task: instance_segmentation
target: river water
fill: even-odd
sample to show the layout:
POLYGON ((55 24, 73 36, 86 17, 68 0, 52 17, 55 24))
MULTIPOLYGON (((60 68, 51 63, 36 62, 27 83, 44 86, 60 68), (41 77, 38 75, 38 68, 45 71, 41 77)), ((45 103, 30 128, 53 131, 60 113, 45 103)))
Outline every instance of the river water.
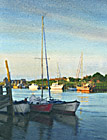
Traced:
MULTIPOLYGON (((65 91, 67 92, 59 93, 52 93, 52 96, 55 98, 68 101, 78 100, 80 101, 80 105, 76 113, 76 116, 56 114, 46 115, 42 115, 38 113, 33 114, 21 115, 20 114, 16 116, 12 117, 5 114, 0 114, 0 140, 107 140, 107 93, 94 93, 90 94, 73 92, 74 91, 65 91)), ((32 94, 36 94, 34 95, 40 96, 40 90, 33 92, 32 92, 27 89, 13 89, 13 99, 16 100, 21 100, 25 98, 25 97, 29 97, 32 94)), ((48 98, 48 94, 46 90, 44 92, 44 96, 48 98)))

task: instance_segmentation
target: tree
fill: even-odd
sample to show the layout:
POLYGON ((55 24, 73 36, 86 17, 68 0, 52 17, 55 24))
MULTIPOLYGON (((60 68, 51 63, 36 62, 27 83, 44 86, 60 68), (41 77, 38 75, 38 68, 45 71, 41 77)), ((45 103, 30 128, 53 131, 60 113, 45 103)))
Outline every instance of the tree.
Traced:
POLYGON ((106 73, 104 80, 107 82, 107 75, 106 73))
POLYGON ((105 77, 101 74, 98 72, 96 73, 92 76, 95 80, 104 81, 105 79, 105 77))

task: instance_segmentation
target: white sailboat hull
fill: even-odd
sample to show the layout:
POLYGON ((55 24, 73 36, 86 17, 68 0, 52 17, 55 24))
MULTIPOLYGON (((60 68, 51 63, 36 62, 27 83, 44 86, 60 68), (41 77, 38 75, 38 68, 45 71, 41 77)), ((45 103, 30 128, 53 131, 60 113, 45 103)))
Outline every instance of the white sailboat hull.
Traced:
POLYGON ((79 106, 80 102, 76 101, 71 101, 73 102, 69 102, 55 103, 53 105, 53 111, 55 111, 59 113, 70 114, 75 114, 76 111, 79 106))
POLYGON ((15 113, 20 113, 24 114, 30 112, 30 105, 28 104, 23 103, 21 104, 14 104, 13 107, 15 113))
MULTIPOLYGON (((24 114, 30 112, 30 105, 25 103, 20 103, 22 104, 13 104, 13 107, 14 113, 18 114, 22 113, 20 114, 24 114)), ((0 108, 0 112, 3 113, 7 113, 7 108, 9 107, 5 107, 1 109, 0 108)))
POLYGON ((62 91, 63 89, 63 85, 52 85, 51 87, 51 91, 62 91))
POLYGON ((34 90, 38 90, 39 87, 37 86, 39 85, 33 84, 29 86, 29 90, 36 91, 34 90))

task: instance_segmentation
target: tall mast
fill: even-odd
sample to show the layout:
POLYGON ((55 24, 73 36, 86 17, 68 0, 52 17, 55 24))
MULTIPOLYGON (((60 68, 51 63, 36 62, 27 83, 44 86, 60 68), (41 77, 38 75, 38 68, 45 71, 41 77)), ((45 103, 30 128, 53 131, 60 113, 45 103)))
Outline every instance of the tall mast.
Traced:
POLYGON ((49 81, 49 77, 48 64, 47 55, 46 42, 45 32, 45 28, 43 28, 43 36, 44 34, 43 38, 44 36, 44 41, 45 53, 46 66, 47 75, 48 85, 49 97, 50 100, 51 98, 50 86, 49 81))
POLYGON ((83 52, 81 52, 81 79, 83 79, 83 52))
POLYGON ((76 78, 79 78, 80 70, 81 72, 81 79, 83 79, 83 52, 81 52, 80 62, 79 63, 76 75, 76 78))
POLYGON ((43 21, 44 17, 42 15, 42 36, 41 49, 41 73, 42 85, 41 94, 41 98, 43 98, 43 31, 44 25, 43 21))

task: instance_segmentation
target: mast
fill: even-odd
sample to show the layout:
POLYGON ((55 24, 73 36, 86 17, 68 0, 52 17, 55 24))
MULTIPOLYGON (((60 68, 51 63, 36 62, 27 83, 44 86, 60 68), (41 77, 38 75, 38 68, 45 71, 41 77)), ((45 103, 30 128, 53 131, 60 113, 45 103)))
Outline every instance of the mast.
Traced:
POLYGON ((81 79, 83 79, 83 52, 81 52, 81 79))
POLYGON ((43 31, 44 25, 43 21, 44 17, 42 15, 42 35, 41 48, 41 73, 42 85, 41 94, 41 98, 43 98, 43 31))
POLYGON ((61 74, 60 69, 58 63, 57 64, 57 78, 61 78, 61 74))
POLYGON ((46 42, 45 32, 45 28, 43 28, 43 36, 44 34, 43 38, 44 36, 44 41, 45 53, 46 65, 47 76, 48 84, 49 97, 51 99, 50 84, 49 83, 49 77, 48 64, 47 55, 46 42))
POLYGON ((79 63, 76 75, 76 78, 79 78, 79 75, 81 71, 81 80, 83 77, 83 52, 81 52, 80 62, 79 63))

